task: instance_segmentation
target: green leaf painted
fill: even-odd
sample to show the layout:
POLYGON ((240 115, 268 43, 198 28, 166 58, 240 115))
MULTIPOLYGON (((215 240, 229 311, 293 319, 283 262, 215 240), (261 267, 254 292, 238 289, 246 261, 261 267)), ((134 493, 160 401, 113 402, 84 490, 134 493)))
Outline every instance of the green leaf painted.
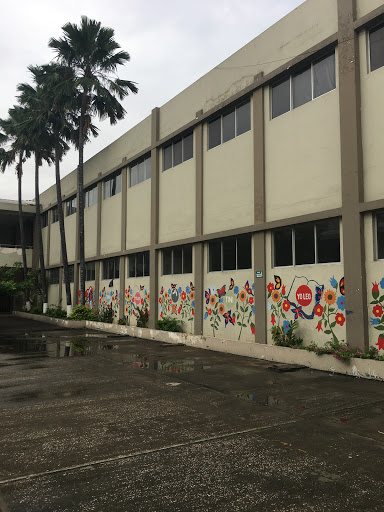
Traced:
POLYGON ((324 333, 328 335, 332 333, 331 332, 330 330, 325 330, 324 333))

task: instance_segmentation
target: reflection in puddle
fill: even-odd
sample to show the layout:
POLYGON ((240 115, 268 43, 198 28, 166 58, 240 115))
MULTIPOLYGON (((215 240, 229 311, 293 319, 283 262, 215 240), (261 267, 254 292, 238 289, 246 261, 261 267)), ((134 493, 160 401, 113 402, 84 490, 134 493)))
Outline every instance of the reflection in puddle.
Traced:
POLYGON ((0 342, 0 354, 7 354, 12 356, 19 361, 27 359, 49 357, 55 358, 66 357, 93 356, 102 351, 119 349, 119 345, 108 343, 91 343, 83 337, 73 339, 70 341, 59 341, 53 342, 49 340, 35 339, 23 339, 13 340, 12 343, 0 342))
POLYGON ((272 396, 259 396, 255 393, 238 393, 234 396, 243 400, 251 401, 259 405, 269 406, 270 407, 278 405, 280 405, 283 403, 279 398, 272 396))
POLYGON ((180 360, 174 361, 158 360, 154 362, 154 369, 158 371, 174 373, 182 373, 194 371, 194 367, 195 361, 193 360, 180 360))

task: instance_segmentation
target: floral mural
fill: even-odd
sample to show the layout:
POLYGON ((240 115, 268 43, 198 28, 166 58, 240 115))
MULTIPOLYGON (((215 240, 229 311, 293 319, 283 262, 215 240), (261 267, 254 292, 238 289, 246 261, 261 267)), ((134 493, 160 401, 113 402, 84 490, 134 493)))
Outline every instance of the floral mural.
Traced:
POLYGON ((268 301, 267 306, 270 316, 270 320, 271 324, 281 326, 287 333, 290 327, 290 320, 316 320, 316 329, 318 333, 322 332, 326 335, 332 337, 332 341, 336 342, 340 341, 339 336, 338 328, 343 327, 346 320, 345 316, 352 312, 345 309, 345 298, 344 277, 337 281, 334 276, 329 281, 329 285, 320 284, 314 280, 309 280, 303 276, 295 276, 294 280, 289 288, 283 283, 280 276, 274 276, 275 283, 269 283, 267 287, 268 297, 272 301, 268 301))
POLYGON ((178 317, 186 323, 191 322, 191 332, 192 330, 192 324, 194 319, 195 309, 195 289, 192 282, 184 288, 172 283, 167 291, 162 285, 158 301, 159 303, 159 316, 162 320, 166 316, 171 316, 173 315, 178 317))
POLYGON ((236 286, 233 279, 231 279, 230 285, 223 284, 220 288, 212 287, 205 291, 205 307, 204 320, 209 322, 214 338, 221 322, 224 322, 225 328, 237 326, 239 328, 238 340, 240 340, 244 329, 250 328, 253 335, 255 333, 254 314, 255 314, 254 295, 254 283, 251 287, 248 280, 243 287, 236 286))
POLYGON ((370 318, 371 326, 373 326, 375 330, 379 331, 377 340, 376 344, 380 350, 384 350, 384 276, 379 284, 376 282, 372 283, 372 299, 374 299, 370 302, 371 310, 371 314, 374 316, 370 318))
POLYGON ((118 312, 120 304, 119 294, 117 290, 113 291, 114 290, 108 290, 104 287, 99 293, 99 312, 101 312, 107 308, 111 308, 113 318, 118 318, 118 312))
POLYGON ((129 286, 125 291, 125 306, 124 315, 127 321, 127 325, 131 325, 130 324, 132 317, 137 317, 139 311, 149 310, 148 311, 149 314, 150 293, 147 290, 144 285, 141 285, 133 287, 129 286))
MULTIPOLYGON (((85 306, 88 308, 93 309, 94 305, 94 288, 91 286, 89 286, 85 291, 85 306)), ((81 292, 82 291, 78 290, 78 304, 80 304, 80 298, 81 292)))

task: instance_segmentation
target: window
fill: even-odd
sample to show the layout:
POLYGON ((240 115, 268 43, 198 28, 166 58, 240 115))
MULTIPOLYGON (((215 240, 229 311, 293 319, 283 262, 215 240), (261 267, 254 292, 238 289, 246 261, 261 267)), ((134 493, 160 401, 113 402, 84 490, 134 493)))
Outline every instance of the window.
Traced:
POLYGON ((116 258, 111 258, 103 260, 103 279, 115 279, 119 278, 119 257, 114 257, 116 258))
POLYGON ((383 66, 384 66, 384 25, 381 25, 369 31, 369 50, 370 66, 370 70, 373 71, 383 66))
POLYGON ((121 192, 121 172, 118 172, 113 175, 109 178, 104 181, 104 199, 106 199, 115 195, 121 192))
POLYGON ((163 171, 168 170, 168 169, 188 160, 193 158, 193 133, 189 134, 174 140, 171 144, 168 145, 163 148, 163 171))
POLYGON ((339 219, 335 218, 308 224, 303 224, 293 227, 281 228, 273 232, 274 262, 275 267, 324 263, 340 262, 340 238, 339 219))
POLYGON ((49 269, 49 284, 52 285, 59 284, 59 268, 49 269))
POLYGON ((97 185, 94 185, 94 186, 90 188, 85 191, 85 208, 87 208, 97 203, 98 197, 97 185))
POLYGON ((150 154, 149 154, 130 165, 130 187, 132 187, 150 178, 151 178, 151 158, 150 154))
POLYGON ((145 251, 147 252, 142 252, 134 254, 128 255, 128 277, 138 277, 149 276, 149 251, 145 251))
POLYGON ((228 237, 221 240, 214 240, 209 243, 209 247, 208 264, 209 272, 233 270, 249 269, 252 268, 252 253, 251 242, 252 238, 251 234, 247 234, 234 237, 228 237))
POLYGON ((95 262, 87 262, 85 265, 85 281, 95 281, 95 262))
POLYGON ((56 206, 51 209, 51 222, 52 224, 58 221, 59 220, 58 211, 58 207, 56 206))
POLYGON ((74 281, 74 265, 69 265, 68 267, 69 283, 73 283, 74 281))
POLYGON ((271 115, 272 119, 303 105, 322 95, 336 88, 335 55, 334 50, 332 53, 320 59, 313 61, 310 65, 271 87, 271 115))
POLYGON ((48 226, 48 211, 46 211, 41 214, 41 227, 43 228, 48 226))
POLYGON ((77 198, 75 197, 72 198, 66 201, 66 216, 69 216, 77 212, 77 198))
POLYGON ((384 259, 384 213, 382 210, 381 212, 377 212, 375 216, 376 222, 376 250, 377 256, 376 254, 377 259, 384 259))
POLYGON ((236 137, 250 130, 251 129, 250 110, 250 102, 248 99, 246 102, 231 109, 225 112, 219 117, 211 121, 208 125, 208 149, 211 149, 236 137))
POLYGON ((164 249, 162 252, 162 261, 163 275, 179 274, 183 274, 192 273, 192 245, 186 245, 184 246, 180 246, 173 248, 164 249))

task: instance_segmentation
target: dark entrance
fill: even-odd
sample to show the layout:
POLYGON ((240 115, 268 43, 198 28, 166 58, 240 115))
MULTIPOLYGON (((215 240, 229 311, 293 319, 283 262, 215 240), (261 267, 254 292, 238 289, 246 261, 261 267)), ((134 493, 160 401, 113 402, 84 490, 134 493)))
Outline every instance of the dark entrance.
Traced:
POLYGON ((9 312, 13 311, 12 310, 12 297, 3 295, 0 295, 0 313, 9 312))

